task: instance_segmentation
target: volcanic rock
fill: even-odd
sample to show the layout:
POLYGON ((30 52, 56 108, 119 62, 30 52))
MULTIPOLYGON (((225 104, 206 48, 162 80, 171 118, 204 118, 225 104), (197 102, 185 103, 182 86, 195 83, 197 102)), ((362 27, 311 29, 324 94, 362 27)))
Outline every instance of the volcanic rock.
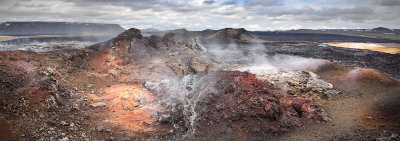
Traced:
POLYGON ((205 73, 207 70, 207 64, 206 64, 202 62, 201 61, 199 58, 192 58, 190 62, 190 68, 192 68, 195 73, 200 73, 198 74, 205 73))
POLYGON ((235 29, 230 28, 226 28, 226 29, 221 30, 214 34, 206 38, 208 39, 208 40, 220 42, 227 42, 225 43, 234 42, 248 42, 254 39, 255 39, 248 31, 243 28, 235 29))
MULTIPOLYGON (((166 114, 170 116, 169 122, 183 126, 191 135, 206 135, 232 134, 236 135, 243 132, 251 132, 255 135, 260 134, 266 134, 273 135, 283 133, 292 128, 301 125, 301 119, 316 119, 322 121, 326 121, 325 111, 321 110, 316 104, 305 102, 304 107, 297 109, 297 102, 293 103, 295 106, 280 102, 279 97, 274 96, 269 90, 270 84, 264 82, 258 79, 252 74, 244 72, 238 72, 221 71, 210 73, 205 76, 198 76, 192 75, 186 76, 183 80, 186 92, 182 102, 177 102, 178 105, 168 107, 166 114), (256 131, 252 130, 255 128, 260 129, 256 131)), ((165 118, 159 118, 165 123, 165 118)))
POLYGON ((119 62, 118 65, 134 64, 134 66, 143 66, 143 69, 152 68, 153 71, 135 70, 137 74, 144 74, 142 75, 147 77, 142 79, 146 79, 153 78, 152 75, 159 78, 161 70, 164 75, 161 76, 170 76, 177 75, 181 77, 193 73, 207 73, 208 71, 207 66, 214 66, 209 69, 212 70, 217 70, 216 60, 209 57, 205 51, 206 50, 199 39, 196 38, 188 40, 183 40, 178 36, 189 31, 182 30, 182 32, 165 34, 163 38, 159 38, 154 36, 146 37, 142 36, 139 30, 135 29, 129 29, 113 39, 105 43, 93 45, 89 48, 110 53, 110 56, 115 56, 112 61, 119 62))
POLYGON ((106 107, 106 104, 103 102, 99 102, 95 103, 89 105, 94 108, 101 107, 106 107))
MULTIPOLYGON (((281 68, 277 68, 273 69, 269 69, 268 71, 259 71, 251 70, 249 71, 255 73, 258 79, 265 80, 274 84, 274 89, 280 89, 274 92, 278 93, 280 91, 285 95, 301 96, 306 97, 313 99, 331 99, 341 94, 341 92, 333 88, 332 84, 321 79, 320 79, 318 75, 312 72, 306 71, 297 71, 281 68)), ((239 69, 243 71, 250 68, 244 67, 239 69)))
POLYGON ((294 100, 291 104, 291 105, 299 115, 299 117, 303 117, 309 119, 313 118, 318 120, 321 121, 328 121, 329 119, 326 114, 324 110, 318 105, 309 100, 299 99, 298 100, 294 100))
POLYGON ((201 43, 200 39, 198 38, 194 38, 191 40, 193 40, 192 44, 189 46, 190 48, 195 49, 201 51, 206 51, 206 49, 201 43))

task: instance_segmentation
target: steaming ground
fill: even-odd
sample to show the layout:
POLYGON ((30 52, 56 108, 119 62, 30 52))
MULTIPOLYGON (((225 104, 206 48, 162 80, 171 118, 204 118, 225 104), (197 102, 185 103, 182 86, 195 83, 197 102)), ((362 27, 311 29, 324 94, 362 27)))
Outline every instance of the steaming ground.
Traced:
POLYGON ((0 51, 19 50, 23 50, 27 51, 27 50, 36 52, 40 52, 56 50, 61 49, 79 49, 87 47, 91 45, 95 44, 95 42, 89 42, 83 41, 85 42, 79 41, 56 41, 52 42, 30 42, 26 44, 8 44, 4 43, 0 44, 0 51))
POLYGON ((108 35, 110 34, 92 33, 81 33, 79 34, 72 34, 50 35, 43 35, 21 36, 0 36, 0 51, 17 50, 27 50, 37 52, 51 51, 55 50, 64 49, 80 49, 92 45, 96 43, 105 41, 110 39, 114 37, 114 34, 108 35))
MULTIPOLYGON (((345 67, 332 63, 330 59, 342 59, 343 54, 324 61, 313 55, 321 52, 304 51, 306 44, 273 46, 267 43, 253 42, 253 36, 243 29, 226 29, 214 32, 193 32, 179 30, 168 33, 161 37, 157 36, 143 37, 139 30, 131 29, 111 40, 80 49, 67 49, 42 52, 20 51, 0 51, 1 99, 1 115, 5 120, 3 131, 13 130, 13 135, 25 140, 205 140, 234 140, 399 140, 399 103, 399 82, 374 69, 345 67), (296 52, 286 51, 297 47, 302 57, 296 56, 296 52)), ((348 59, 348 63, 359 64, 367 60, 356 62, 348 59)), ((397 74, 387 65, 389 74, 397 74)), ((390 60, 382 55, 383 60, 390 60)))

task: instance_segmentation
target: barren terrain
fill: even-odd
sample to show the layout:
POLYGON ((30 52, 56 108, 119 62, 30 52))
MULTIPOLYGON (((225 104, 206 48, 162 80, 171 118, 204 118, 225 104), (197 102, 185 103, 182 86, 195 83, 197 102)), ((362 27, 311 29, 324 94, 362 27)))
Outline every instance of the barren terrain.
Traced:
POLYGON ((0 138, 4 140, 209 140, 375 140, 399 140, 400 124, 399 103, 400 97, 399 68, 399 54, 390 54, 365 50, 327 46, 322 48, 316 42, 262 42, 244 29, 224 29, 217 31, 208 31, 194 32, 183 30, 172 31, 162 36, 143 36, 139 30, 131 28, 110 40, 79 49, 59 49, 41 52, 13 50, 0 52, 0 74, 1 78, 0 101, 1 110, 0 117, 1 131, 0 138))

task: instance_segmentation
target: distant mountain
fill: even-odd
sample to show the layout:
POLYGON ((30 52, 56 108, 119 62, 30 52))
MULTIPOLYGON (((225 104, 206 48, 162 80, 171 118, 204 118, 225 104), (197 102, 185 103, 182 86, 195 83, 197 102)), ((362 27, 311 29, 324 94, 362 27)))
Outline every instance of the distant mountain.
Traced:
POLYGON ((113 35, 118 34, 126 30, 117 24, 110 24, 88 23, 82 23, 60 22, 5 22, 0 24, 0 34, 5 35, 41 35, 48 34, 53 35, 60 34, 64 34, 87 33, 94 33, 109 34, 113 35))
POLYGON ((400 29, 393 29, 395 33, 395 34, 400 35, 400 29))
POLYGON ((163 31, 158 29, 152 28, 147 28, 145 29, 141 29, 141 32, 163 32, 163 31))
POLYGON ((188 30, 184 28, 181 29, 169 30, 168 33, 181 34, 179 35, 186 34, 188 33, 188 30))
POLYGON ((375 28, 370 31, 379 32, 393 32, 393 30, 383 27, 377 27, 379 28, 375 28))

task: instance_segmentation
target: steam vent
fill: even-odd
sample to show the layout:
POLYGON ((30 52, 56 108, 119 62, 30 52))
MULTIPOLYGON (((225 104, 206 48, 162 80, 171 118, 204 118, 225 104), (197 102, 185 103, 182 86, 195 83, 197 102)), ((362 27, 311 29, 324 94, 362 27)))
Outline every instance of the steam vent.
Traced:
MULTIPOLYGON (((328 58, 323 60, 292 56, 291 52, 275 48, 282 42, 267 42, 242 28, 238 29, 229 28, 220 30, 190 31, 183 29, 166 32, 161 35, 146 35, 137 29, 132 28, 121 33, 110 40, 79 49, 72 48, 38 52, 17 50, 0 51, 0 77, 1 134, 8 133, 3 138, 21 140, 209 140, 315 140, 368 140, 374 137, 385 137, 375 129, 386 128, 390 133, 390 139, 398 139, 399 107, 398 101, 399 83, 394 77, 399 76, 398 72, 386 73, 380 70, 379 66, 374 69, 354 69, 351 65, 344 66, 336 64, 328 58), (352 138, 346 133, 368 133, 372 137, 352 138), (379 96, 383 93, 388 94, 384 97, 379 96)), ((298 55, 307 53, 298 48, 298 55)))

